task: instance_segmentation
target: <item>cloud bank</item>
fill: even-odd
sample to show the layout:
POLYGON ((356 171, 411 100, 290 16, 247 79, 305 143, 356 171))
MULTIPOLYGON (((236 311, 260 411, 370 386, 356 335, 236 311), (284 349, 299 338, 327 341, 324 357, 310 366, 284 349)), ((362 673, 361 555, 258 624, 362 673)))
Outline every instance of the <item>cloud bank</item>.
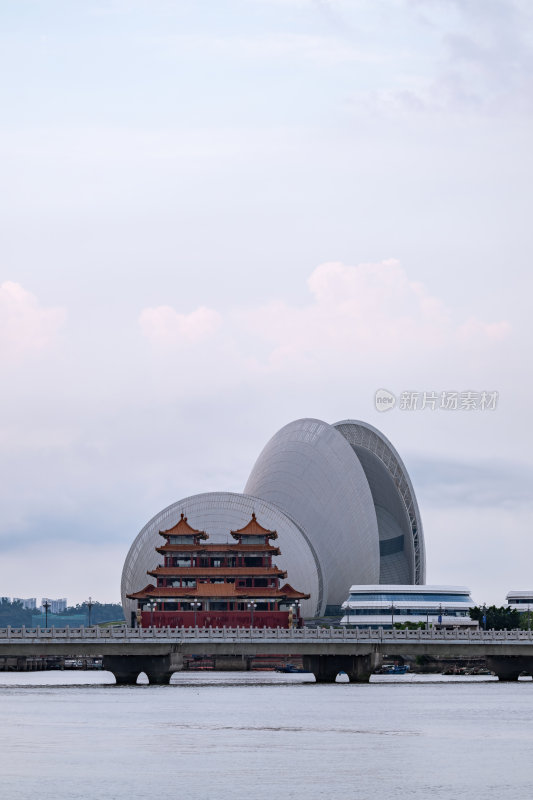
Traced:
MULTIPOLYGON (((339 262, 322 263, 312 272, 307 282, 310 299, 302 305, 290 304, 281 300, 251 307, 238 307, 224 311, 201 307, 187 314, 167 306, 143 309, 139 318, 142 334, 156 346, 169 347, 202 342, 230 347, 234 358, 241 359, 241 368, 272 372, 304 363, 336 360, 350 355, 354 362, 365 363, 378 360, 382 364, 394 361, 400 354, 421 357, 449 351, 479 351, 505 341, 511 332, 511 325, 505 320, 487 322, 474 315, 462 319, 421 283, 411 280, 398 260, 388 259, 378 262, 349 265, 339 262)), ((221 352, 215 349, 213 357, 218 358, 221 352)))
POLYGON ((64 323, 66 318, 65 310, 57 307, 46 308, 41 306, 37 298, 18 283, 9 281, 0 284, 0 358, 5 361, 13 361, 27 354, 34 353, 41 351, 53 343, 64 323))

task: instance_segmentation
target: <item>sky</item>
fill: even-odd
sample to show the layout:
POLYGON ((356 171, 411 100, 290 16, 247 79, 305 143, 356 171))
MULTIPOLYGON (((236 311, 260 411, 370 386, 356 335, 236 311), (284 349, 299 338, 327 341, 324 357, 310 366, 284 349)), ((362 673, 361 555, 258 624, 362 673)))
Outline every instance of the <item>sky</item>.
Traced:
POLYGON ((412 479, 424 522, 428 582, 467 585, 478 603, 504 604, 508 589, 533 589, 531 397, 532 194, 533 8, 528 0, 153 0, 16 0, 0 9, 0 332, 0 596, 118 600, 123 559, 138 532, 160 509, 188 495, 213 490, 242 491, 261 448, 282 425, 302 417, 363 420, 380 428, 398 450, 412 479), (380 388, 395 394, 395 408, 377 411, 374 395, 380 388), (443 393, 459 392, 457 408, 440 408, 443 393))

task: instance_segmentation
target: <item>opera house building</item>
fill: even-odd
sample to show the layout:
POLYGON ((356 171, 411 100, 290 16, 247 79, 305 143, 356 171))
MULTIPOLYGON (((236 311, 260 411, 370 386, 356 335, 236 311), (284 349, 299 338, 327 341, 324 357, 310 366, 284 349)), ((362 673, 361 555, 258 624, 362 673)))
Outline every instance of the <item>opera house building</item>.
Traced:
MULTIPOLYGON (((228 543, 228 532, 244 528, 253 516, 263 528, 277 533, 276 545, 281 553, 276 558, 276 566, 287 575, 287 580, 307 596, 301 603, 301 617, 310 618, 338 612, 353 584, 420 585, 425 583, 425 558, 422 525, 412 484, 400 457, 392 445, 380 431, 365 422, 346 420, 332 425, 316 419, 300 419, 286 425, 271 438, 258 457, 242 493, 215 491, 182 498, 156 514, 142 529, 133 542, 124 564, 121 588, 122 600, 127 620, 137 611, 136 601, 126 596, 138 593, 147 586, 147 574, 164 565, 160 533, 175 527, 184 514, 194 530, 205 532, 211 545, 228 543)), ((202 582, 222 580, 207 571, 201 578, 202 582)))

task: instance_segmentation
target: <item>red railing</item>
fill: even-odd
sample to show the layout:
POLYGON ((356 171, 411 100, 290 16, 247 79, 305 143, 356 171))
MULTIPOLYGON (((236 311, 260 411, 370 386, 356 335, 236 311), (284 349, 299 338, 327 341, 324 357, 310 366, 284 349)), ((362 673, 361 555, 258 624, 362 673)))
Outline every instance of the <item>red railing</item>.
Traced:
MULTIPOLYGON (((196 623, 196 627, 250 627, 252 621, 251 614, 247 612, 199 611, 195 615, 193 611, 153 611, 142 611, 142 627, 150 627, 153 623, 154 627, 193 627, 196 623)), ((289 628, 289 613, 285 611, 255 611, 253 615, 253 627, 284 628, 289 628)))

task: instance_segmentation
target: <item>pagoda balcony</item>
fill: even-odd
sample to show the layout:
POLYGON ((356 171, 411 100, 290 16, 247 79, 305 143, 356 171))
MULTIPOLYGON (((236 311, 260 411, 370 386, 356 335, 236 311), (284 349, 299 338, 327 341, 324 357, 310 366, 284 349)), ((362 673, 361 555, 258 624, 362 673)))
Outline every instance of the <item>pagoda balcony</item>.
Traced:
POLYGON ((180 542, 176 544, 167 543, 154 548, 161 553, 200 553, 222 555, 230 553, 241 553, 239 552, 276 555, 280 555, 280 549, 276 546, 266 543, 259 544, 235 543, 217 544, 213 543, 207 544, 193 544, 180 542))

